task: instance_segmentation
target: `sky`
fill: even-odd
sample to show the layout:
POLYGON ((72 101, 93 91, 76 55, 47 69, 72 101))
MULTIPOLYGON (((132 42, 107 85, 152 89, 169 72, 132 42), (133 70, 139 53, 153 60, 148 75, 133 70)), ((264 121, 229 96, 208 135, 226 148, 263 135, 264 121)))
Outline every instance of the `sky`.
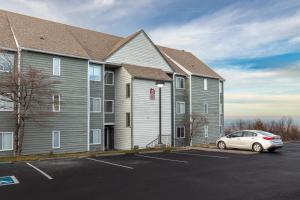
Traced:
POLYGON ((254 0, 250 1, 242 0, 146 0, 63 0, 53 0, 49 1, 35 0, 0 0, 0 8, 29 15, 117 35, 126 36, 141 29, 145 30, 152 40, 157 44, 190 51, 225 78, 225 115, 227 120, 236 119, 253 119, 257 118, 276 119, 282 116, 291 116, 300 123, 300 0, 254 0))

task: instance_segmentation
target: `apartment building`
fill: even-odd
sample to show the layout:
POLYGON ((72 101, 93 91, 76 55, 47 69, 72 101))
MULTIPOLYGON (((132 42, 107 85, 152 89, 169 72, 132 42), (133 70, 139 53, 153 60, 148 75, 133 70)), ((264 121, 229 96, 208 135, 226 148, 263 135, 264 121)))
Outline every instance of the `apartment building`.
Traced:
MULTIPOLYGON (((223 133, 224 119, 223 106, 224 79, 196 57, 190 52, 155 45, 143 29, 125 38, 40 19, 6 11, 0 10, 0 65, 1 67, 1 55, 8 54, 14 59, 20 69, 25 69, 30 66, 41 70, 55 80, 59 80, 60 84, 56 87, 57 95, 53 96, 53 115, 49 116, 42 121, 43 126, 32 121, 26 123, 22 154, 58 153, 92 151, 103 151, 111 149, 127 149, 151 147, 158 143, 161 129, 161 143, 172 146, 189 145, 189 127, 188 123, 191 113, 207 116, 208 123, 201 127, 193 137, 193 144, 212 143, 223 133), (160 93, 158 85, 163 86, 160 93)), ((13 151, 13 137, 15 126, 12 114, 13 105, 8 105, 4 108, 0 108, 0 156, 11 155, 13 151)), ((11 69, 8 65, 0 68, 0 78, 6 75, 11 69)), ((0 99, 0 105, 8 104, 0 99)))

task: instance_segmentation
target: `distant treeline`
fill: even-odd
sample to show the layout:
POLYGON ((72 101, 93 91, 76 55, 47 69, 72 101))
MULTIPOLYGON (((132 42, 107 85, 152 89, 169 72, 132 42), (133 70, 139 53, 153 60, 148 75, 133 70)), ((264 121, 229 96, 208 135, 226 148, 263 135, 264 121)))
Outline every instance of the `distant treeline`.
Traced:
POLYGON ((295 140, 300 139, 300 127, 296 125, 291 117, 283 117, 279 120, 265 121, 258 119, 250 121, 238 120, 225 129, 225 133, 226 135, 235 131, 242 130, 261 130, 273 133, 274 134, 279 135, 281 136, 283 140, 287 141, 288 140, 295 140))

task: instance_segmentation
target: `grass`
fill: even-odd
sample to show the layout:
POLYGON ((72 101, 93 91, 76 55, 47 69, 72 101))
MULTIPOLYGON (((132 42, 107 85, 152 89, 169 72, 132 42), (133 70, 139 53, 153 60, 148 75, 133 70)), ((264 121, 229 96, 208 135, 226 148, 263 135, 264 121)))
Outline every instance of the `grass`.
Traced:
POLYGON ((153 149, 146 149, 126 150, 119 150, 100 152, 83 152, 73 153, 53 154, 46 154, 26 155, 18 156, 0 157, 0 164, 9 162, 10 163, 14 162, 27 161, 47 160, 49 159, 70 158, 74 158, 93 157, 106 156, 117 155, 128 154, 157 152, 170 152, 174 149, 173 148, 169 148, 159 149, 151 148, 153 149))

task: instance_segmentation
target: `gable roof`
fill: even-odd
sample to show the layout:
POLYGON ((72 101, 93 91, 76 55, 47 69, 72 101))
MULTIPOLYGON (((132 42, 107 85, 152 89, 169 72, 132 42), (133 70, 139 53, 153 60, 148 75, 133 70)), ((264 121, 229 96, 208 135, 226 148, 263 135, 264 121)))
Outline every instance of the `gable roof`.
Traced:
POLYGON ((128 72, 132 77, 140 78, 145 79, 154 80, 167 81, 171 81, 171 79, 163 70, 155 68, 146 67, 142 66, 138 66, 129 64, 122 64, 122 65, 128 72))
POLYGON ((1 12, 0 13, 0 39, 1 37, 0 44, 0 48, 15 50, 17 50, 17 48, 13 34, 11 30, 10 24, 7 17, 5 13, 1 12))
POLYGON ((161 51, 165 53, 175 61, 181 65, 186 69, 192 73, 192 74, 197 75, 210 77, 218 79, 224 79, 199 59, 191 53, 183 50, 179 50, 161 46, 158 46, 161 51))

